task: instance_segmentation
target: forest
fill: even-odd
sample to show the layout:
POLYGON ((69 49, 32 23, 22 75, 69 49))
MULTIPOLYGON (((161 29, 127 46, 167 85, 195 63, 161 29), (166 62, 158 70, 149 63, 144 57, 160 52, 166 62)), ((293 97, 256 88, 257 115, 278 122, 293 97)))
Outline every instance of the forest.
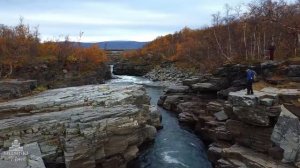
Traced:
POLYGON ((41 42, 39 32, 37 27, 32 28, 24 23, 22 18, 17 26, 11 27, 3 25, 0 25, 0 79, 2 78, 25 77, 21 76, 27 73, 31 74, 31 71, 35 71, 35 75, 42 68, 52 72, 52 81, 58 75, 67 72, 71 71, 79 74, 91 72, 104 65, 102 64, 107 61, 106 53, 96 45, 87 48, 81 47, 79 43, 70 42, 68 36, 62 41, 54 40, 41 42))
POLYGON ((158 65, 162 62, 174 62, 179 66, 186 68, 194 68, 202 72, 213 69, 225 63, 258 62, 268 59, 269 52, 272 45, 275 50, 275 60, 283 60, 295 57, 299 57, 300 53, 299 45, 300 43, 300 0, 298 0, 292 3, 288 3, 282 0, 277 1, 265 0, 261 0, 245 5, 241 5, 234 7, 225 4, 224 14, 218 13, 212 15, 212 25, 197 29, 191 29, 187 27, 178 32, 164 36, 159 37, 140 50, 127 52, 123 55, 126 59, 138 62, 150 62, 155 65, 158 65))

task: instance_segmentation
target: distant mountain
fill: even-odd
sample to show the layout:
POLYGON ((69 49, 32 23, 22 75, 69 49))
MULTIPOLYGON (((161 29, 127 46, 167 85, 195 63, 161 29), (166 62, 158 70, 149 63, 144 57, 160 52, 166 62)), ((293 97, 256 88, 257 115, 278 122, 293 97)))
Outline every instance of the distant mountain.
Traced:
POLYGON ((90 47, 91 45, 98 44, 100 48, 107 50, 133 50, 142 48, 142 47, 148 43, 149 42, 145 42, 129 41, 103 41, 105 42, 91 43, 86 43, 82 42, 81 45, 81 46, 86 47, 90 47))

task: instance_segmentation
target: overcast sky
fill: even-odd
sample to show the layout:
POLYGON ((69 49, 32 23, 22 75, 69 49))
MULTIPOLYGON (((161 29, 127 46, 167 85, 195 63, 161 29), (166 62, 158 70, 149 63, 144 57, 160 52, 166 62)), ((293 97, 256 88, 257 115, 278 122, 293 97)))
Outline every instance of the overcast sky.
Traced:
POLYGON ((81 41, 90 42, 113 40, 124 40, 147 41, 153 40, 158 36, 169 34, 179 30, 186 26, 193 28, 197 28, 202 27, 211 23, 211 14, 224 10, 224 5, 227 3, 232 6, 244 3, 248 3, 251 0, 159 0, 0 0, 0 24, 12 26, 17 24, 21 15, 24 19, 24 23, 34 26, 38 25, 42 40, 57 38, 62 35, 69 35, 73 41, 77 40, 80 32, 84 33, 81 41))

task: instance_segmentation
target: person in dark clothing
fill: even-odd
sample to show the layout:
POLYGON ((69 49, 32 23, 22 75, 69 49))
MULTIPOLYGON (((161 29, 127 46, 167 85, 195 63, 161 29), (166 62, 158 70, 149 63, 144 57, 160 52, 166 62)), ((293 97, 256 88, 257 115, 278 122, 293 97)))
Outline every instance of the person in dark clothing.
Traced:
POLYGON ((248 95, 252 95, 254 94, 252 85, 253 85, 254 80, 256 73, 256 72, 250 69, 247 69, 246 73, 247 75, 246 74, 247 80, 247 93, 248 95))
POLYGON ((272 42, 268 49, 269 51, 269 59, 273 61, 274 59, 274 54, 276 49, 275 44, 276 43, 272 42))

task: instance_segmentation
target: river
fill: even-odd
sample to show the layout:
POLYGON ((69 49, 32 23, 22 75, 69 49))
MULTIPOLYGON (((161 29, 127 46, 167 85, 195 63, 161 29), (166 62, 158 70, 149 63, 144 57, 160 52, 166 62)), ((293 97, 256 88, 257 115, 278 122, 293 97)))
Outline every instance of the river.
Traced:
MULTIPOLYGON (((130 168, 212 168, 211 163, 207 160, 206 150, 204 145, 200 138, 193 133, 190 129, 179 124, 175 114, 163 109, 158 106, 158 110, 161 112, 162 118, 162 123, 164 128, 158 132, 155 142, 149 145, 144 149, 142 149, 138 158, 131 162, 128 166, 130 168)), ((115 83, 123 85, 136 84, 144 85, 147 91, 147 93, 151 98, 151 104, 155 106, 159 98, 163 93, 164 88, 157 85, 157 83, 154 83, 147 79, 141 77, 127 76, 113 76, 117 78, 110 81, 107 83, 115 83)))

